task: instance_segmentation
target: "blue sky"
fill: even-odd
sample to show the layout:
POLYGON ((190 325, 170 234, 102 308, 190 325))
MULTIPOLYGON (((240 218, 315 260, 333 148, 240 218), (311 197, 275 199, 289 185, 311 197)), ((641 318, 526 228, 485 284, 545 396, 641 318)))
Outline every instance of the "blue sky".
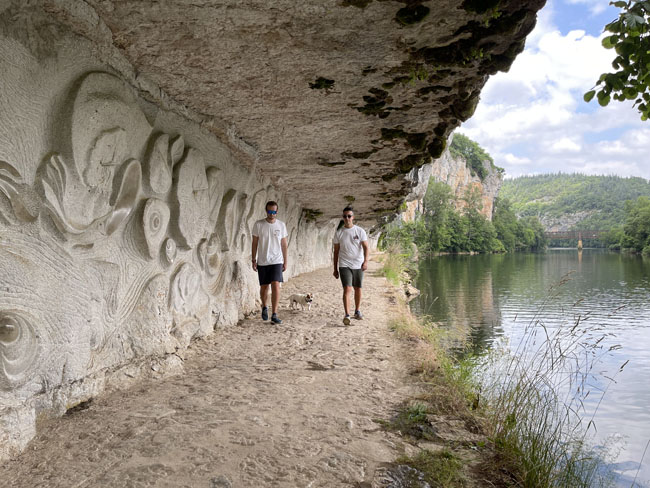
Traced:
POLYGON ((650 121, 643 122, 630 102, 612 102, 607 108, 600 107, 595 100, 588 104, 582 100, 583 93, 590 90, 601 73, 610 71, 614 52, 602 48, 603 27, 617 17, 618 9, 609 6, 609 0, 549 0, 546 6, 539 12, 537 26, 527 39, 525 51, 518 56, 508 73, 500 73, 490 78, 481 95, 481 100, 473 117, 457 129, 479 143, 491 154, 497 165, 505 168, 507 177, 554 172, 576 172, 590 174, 613 174, 623 176, 639 176, 650 180, 650 121))

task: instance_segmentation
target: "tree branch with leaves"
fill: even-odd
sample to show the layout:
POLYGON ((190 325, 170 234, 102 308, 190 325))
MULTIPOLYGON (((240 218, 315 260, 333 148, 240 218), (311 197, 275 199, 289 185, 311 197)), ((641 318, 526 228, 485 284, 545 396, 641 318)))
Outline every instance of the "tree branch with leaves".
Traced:
POLYGON ((602 43, 605 48, 616 50, 616 56, 612 63, 615 72, 602 74, 593 89, 584 94, 584 100, 589 103, 595 96, 601 106, 607 106, 612 99, 619 101, 634 100, 634 106, 639 110, 642 120, 647 120, 650 116, 650 0, 631 0, 627 1, 611 1, 610 4, 622 10, 618 18, 605 26, 605 31, 611 34, 604 38, 602 43))

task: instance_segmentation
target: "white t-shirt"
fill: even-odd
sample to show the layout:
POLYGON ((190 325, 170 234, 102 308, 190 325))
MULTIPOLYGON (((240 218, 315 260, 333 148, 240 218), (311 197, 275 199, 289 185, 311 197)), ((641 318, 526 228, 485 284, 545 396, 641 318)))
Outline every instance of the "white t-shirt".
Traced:
POLYGON ((338 262, 338 267, 348 267, 352 269, 361 269, 364 259, 364 254, 361 242, 367 241, 367 235, 365 230, 355 225, 351 228, 341 227, 334 235, 333 244, 340 244, 338 262))
POLYGON ((266 221, 266 219, 262 219, 255 222, 252 231, 252 235, 258 237, 257 258, 257 264, 263 266, 278 264, 283 264, 284 260, 282 254, 281 239, 288 236, 286 227, 283 221, 277 220, 272 224, 266 221))

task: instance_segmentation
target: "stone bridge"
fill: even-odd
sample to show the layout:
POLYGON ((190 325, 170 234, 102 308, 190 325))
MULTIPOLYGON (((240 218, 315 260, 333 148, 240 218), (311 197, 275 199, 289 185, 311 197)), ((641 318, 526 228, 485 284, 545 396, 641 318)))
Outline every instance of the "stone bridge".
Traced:
POLYGON ((569 231, 561 231, 545 232, 545 236, 549 239, 567 239, 565 240, 574 239, 598 239, 608 231, 600 230, 571 230, 569 231))

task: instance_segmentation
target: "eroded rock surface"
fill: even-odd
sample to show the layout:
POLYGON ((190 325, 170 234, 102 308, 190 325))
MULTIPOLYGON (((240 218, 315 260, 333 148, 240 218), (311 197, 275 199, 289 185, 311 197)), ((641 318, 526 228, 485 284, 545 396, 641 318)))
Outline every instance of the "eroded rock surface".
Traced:
POLYGON ((341 206, 353 197, 359 215, 371 220, 393 212, 409 192, 409 181, 402 177, 411 170, 441 155, 447 135, 460 123, 471 116, 488 75, 508 69, 515 56, 523 49, 525 37, 534 26, 536 13, 545 0, 478 1, 474 0, 373 0, 276 0, 227 0, 219 2, 88 0, 111 33, 111 41, 138 70, 178 102, 207 117, 206 123, 214 132, 228 138, 231 144, 244 149, 244 160, 298 199, 309 215, 324 221, 339 214, 341 206))
POLYGON ((394 212, 412 186, 406 175, 443 152, 448 133, 472 113, 488 75, 507 68, 520 50, 544 1, 408 0, 211 1, 5 0, 0 1, 0 396, 0 459, 18 453, 34 435, 37 416, 62 414, 110 387, 124 386, 152 372, 174 371, 191 339, 211 333, 215 327, 231 325, 256 308, 257 282, 250 266, 251 225, 262 216, 265 200, 277 200, 289 233, 289 267, 286 277, 329 263, 333 228, 342 206, 353 201, 361 220, 369 223, 394 212))

